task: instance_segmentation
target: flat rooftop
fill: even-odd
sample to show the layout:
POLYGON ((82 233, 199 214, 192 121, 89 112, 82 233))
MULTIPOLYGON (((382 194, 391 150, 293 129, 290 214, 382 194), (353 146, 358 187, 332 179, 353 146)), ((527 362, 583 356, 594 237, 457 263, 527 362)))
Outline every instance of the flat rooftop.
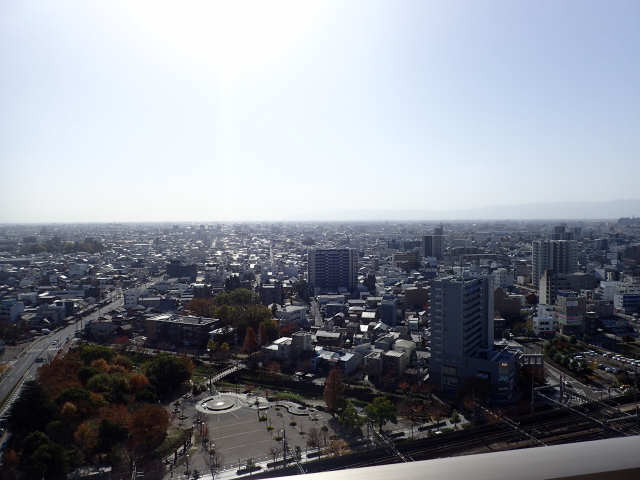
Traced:
POLYGON ((207 325, 209 326, 215 323, 219 322, 219 320, 205 317, 189 316, 185 316, 173 314, 160 314, 147 319, 150 321, 172 323, 176 324, 193 325, 207 325))

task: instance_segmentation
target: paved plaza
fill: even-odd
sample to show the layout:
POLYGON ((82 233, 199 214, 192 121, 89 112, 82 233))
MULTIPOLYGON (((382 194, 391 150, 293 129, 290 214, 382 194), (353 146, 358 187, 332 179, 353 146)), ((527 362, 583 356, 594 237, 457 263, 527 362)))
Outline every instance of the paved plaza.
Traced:
MULTIPOLYGON (((202 440, 201 431, 206 435, 220 458, 224 469, 237 468, 239 464, 244 466, 250 457, 254 462, 273 461, 273 456, 269 451, 275 447, 282 451, 282 440, 275 440, 284 436, 291 451, 295 451, 297 445, 303 453, 307 447, 308 431, 315 427, 319 433, 321 444, 329 443, 331 436, 335 435, 330 426, 330 414, 310 408, 305 408, 295 403, 284 401, 268 402, 265 397, 224 392, 218 395, 204 394, 182 400, 181 415, 174 415, 172 425, 185 428, 195 425, 189 456, 190 469, 204 473, 209 471, 208 463, 209 453, 202 440), (267 420, 260 421, 259 416, 266 416, 267 420), (322 426, 327 426, 327 431, 322 430, 322 426), (204 429, 200 422, 206 422, 204 429)), ((174 478, 181 478, 186 468, 186 463, 183 458, 175 468, 173 474, 174 478)))

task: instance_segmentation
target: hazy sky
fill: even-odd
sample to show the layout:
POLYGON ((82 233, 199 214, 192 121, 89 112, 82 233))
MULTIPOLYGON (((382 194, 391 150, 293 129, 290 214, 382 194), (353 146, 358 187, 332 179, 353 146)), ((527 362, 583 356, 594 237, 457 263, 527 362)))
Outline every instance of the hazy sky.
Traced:
POLYGON ((22 0, 0 2, 0 221, 79 221, 311 219, 360 210, 444 210, 537 202, 637 198, 640 173, 640 3, 636 1, 401 1, 177 2, 22 0))

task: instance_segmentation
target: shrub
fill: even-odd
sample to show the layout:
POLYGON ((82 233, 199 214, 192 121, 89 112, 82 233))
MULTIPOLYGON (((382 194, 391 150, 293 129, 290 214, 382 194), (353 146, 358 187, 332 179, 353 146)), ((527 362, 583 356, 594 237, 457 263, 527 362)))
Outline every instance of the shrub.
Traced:
POLYGON ((304 406, 306 406, 304 397, 298 394, 290 392, 278 392, 273 395, 274 400, 286 400, 298 403, 304 406))

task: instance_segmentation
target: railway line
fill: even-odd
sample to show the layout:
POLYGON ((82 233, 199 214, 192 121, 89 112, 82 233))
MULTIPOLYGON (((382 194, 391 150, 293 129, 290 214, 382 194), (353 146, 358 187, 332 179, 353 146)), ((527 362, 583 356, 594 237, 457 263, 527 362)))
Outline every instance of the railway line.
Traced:
MULTIPOLYGON (((531 436, 547 445, 552 445, 610 438, 623 435, 632 435, 640 433, 640 420, 632 415, 616 419, 616 430, 607 429, 600 422, 608 422, 618 410, 614 404, 609 408, 590 404, 584 406, 582 414, 563 408, 556 408, 517 418, 518 430, 504 422, 498 422, 430 438, 407 442, 398 442, 395 447, 404 455, 416 461, 475 453, 486 453, 494 451, 527 448, 538 445, 531 436)), ((398 455, 387 453, 375 455, 371 458, 362 459, 330 470, 335 470, 396 463, 403 461, 398 455)))

